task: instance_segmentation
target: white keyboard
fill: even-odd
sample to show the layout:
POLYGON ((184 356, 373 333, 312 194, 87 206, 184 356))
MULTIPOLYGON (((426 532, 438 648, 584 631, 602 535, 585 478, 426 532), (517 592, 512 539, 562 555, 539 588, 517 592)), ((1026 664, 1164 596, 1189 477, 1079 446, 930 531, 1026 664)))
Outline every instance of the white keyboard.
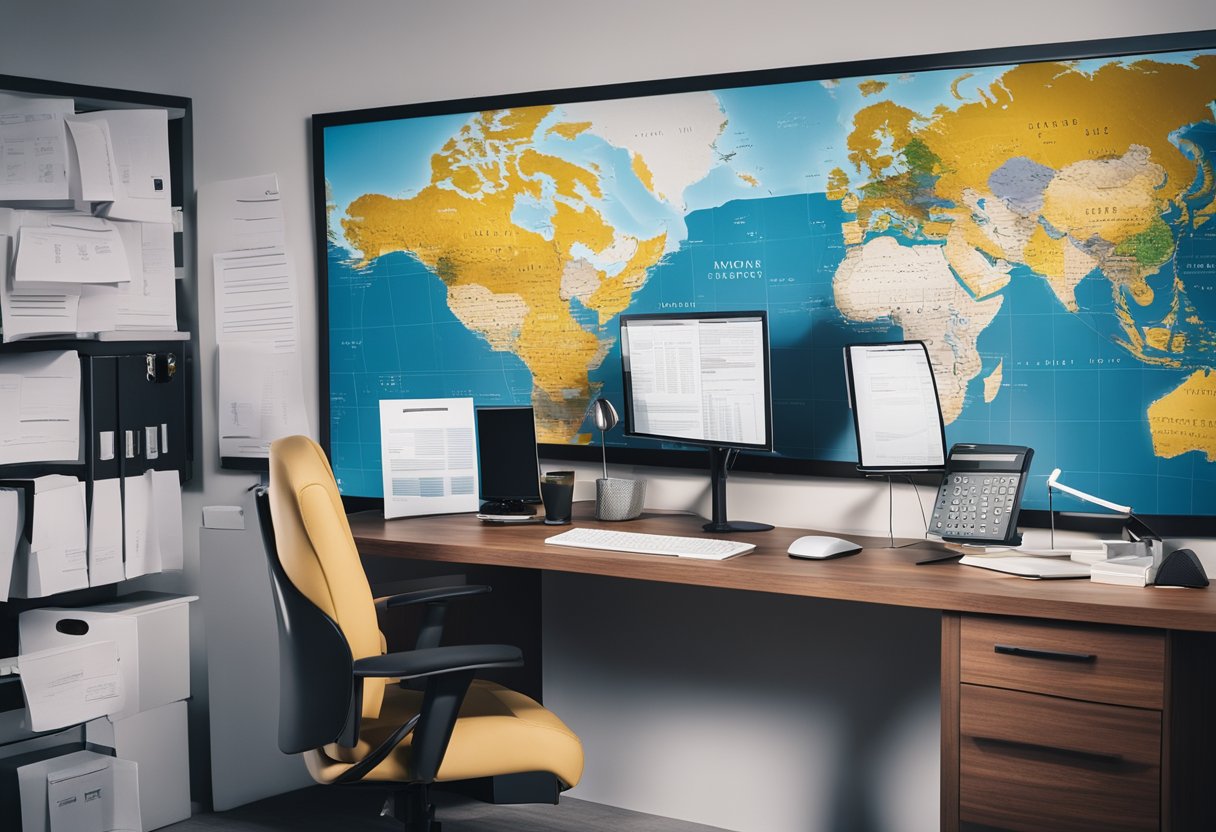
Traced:
POLYGON ((581 548, 719 561, 750 552, 755 548, 754 544, 712 538, 686 537, 586 528, 575 528, 544 540, 548 544, 581 548))

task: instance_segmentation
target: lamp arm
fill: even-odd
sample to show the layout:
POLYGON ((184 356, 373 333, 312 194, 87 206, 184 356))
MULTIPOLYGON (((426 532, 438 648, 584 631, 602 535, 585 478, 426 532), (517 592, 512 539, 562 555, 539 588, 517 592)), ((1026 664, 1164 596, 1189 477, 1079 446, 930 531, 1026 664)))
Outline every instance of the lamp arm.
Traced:
POLYGON ((1061 469, 1055 468, 1048 479, 1047 484, 1049 490, 1054 489, 1071 495, 1083 501, 1098 505, 1120 514, 1131 515, 1132 511, 1131 507, 1114 503, 1083 492, 1058 482, 1061 469))

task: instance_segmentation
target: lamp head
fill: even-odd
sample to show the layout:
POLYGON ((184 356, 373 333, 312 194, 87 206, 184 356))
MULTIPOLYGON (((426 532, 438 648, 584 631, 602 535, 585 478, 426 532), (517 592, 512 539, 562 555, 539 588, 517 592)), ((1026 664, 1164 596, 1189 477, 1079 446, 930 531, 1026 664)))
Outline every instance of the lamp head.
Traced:
POLYGON ((619 422, 619 417, 613 405, 608 399, 601 397, 592 402, 592 417, 596 428, 602 432, 606 432, 616 426, 619 422))

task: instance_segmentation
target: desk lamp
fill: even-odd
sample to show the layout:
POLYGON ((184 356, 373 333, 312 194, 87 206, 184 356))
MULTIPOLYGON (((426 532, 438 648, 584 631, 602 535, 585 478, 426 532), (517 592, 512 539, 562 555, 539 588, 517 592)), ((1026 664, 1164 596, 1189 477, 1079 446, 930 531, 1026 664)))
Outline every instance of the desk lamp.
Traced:
POLYGON ((596 518, 602 520, 629 520, 640 516, 643 507, 646 481, 620 478, 609 478, 606 459, 606 433, 619 423, 619 417, 612 403, 602 396, 593 402, 591 407, 594 424, 601 434, 601 444, 603 456, 603 477, 596 480, 596 518))

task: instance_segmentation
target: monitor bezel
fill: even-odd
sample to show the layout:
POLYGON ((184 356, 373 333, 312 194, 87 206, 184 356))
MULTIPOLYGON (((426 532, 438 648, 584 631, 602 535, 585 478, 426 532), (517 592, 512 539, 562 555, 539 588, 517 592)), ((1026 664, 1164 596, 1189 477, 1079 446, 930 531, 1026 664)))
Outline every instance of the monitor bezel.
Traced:
POLYGON ((767 312, 762 310, 731 311, 621 314, 618 319, 620 336, 622 379, 624 403, 624 432, 626 436, 649 439, 700 448, 724 448, 742 451, 771 452, 774 444, 772 397, 771 384, 771 356, 767 312), (637 322, 650 321, 733 321, 741 322, 759 320, 763 339, 763 372, 765 411, 765 441, 761 443, 730 442, 719 440, 703 440, 666 435, 638 432, 634 430, 634 408, 626 333, 627 325, 637 322))
MULTIPOLYGON (((723 73, 431 101, 316 114, 310 120, 315 253, 318 271, 317 290, 319 385, 319 438, 326 455, 330 454, 330 380, 326 187, 324 172, 324 135, 326 128, 359 123, 476 112, 484 110, 677 93, 919 71, 979 68, 1005 64, 1121 57, 1130 55, 1194 50, 1216 47, 1216 28, 1182 32, 1011 46, 723 73)), ((788 457, 776 453, 754 454, 743 452, 733 461, 732 471, 858 479, 875 475, 859 471, 855 462, 788 457)), ((612 447, 614 463, 684 469, 705 467, 702 453, 678 450, 612 447)), ((1216 515, 1141 514, 1161 533, 1176 536, 1206 535, 1216 515)), ((601 454, 595 439, 588 445, 544 444, 538 448, 542 459, 595 462, 601 454)), ((1106 518, 1056 512, 1056 527, 1106 531, 1106 518)), ((383 508, 383 498, 342 495, 347 511, 383 508)), ((1024 509, 1019 517, 1025 526, 1049 527, 1052 513, 1041 509, 1024 509)), ((921 484, 933 485, 933 474, 899 474, 921 484)))
POLYGON ((867 474, 929 472, 944 473, 949 448, 946 443, 944 420, 932 362, 928 353, 927 345, 921 340, 906 340, 895 342, 851 343, 844 346, 843 351, 850 408, 853 422, 858 457, 857 470, 867 474), (859 410, 857 403, 853 364, 853 349, 892 347, 918 345, 924 355, 926 363, 930 369, 930 377, 937 406, 938 426, 941 440, 942 454, 942 461, 941 465, 923 466, 866 466, 863 459, 859 410))

